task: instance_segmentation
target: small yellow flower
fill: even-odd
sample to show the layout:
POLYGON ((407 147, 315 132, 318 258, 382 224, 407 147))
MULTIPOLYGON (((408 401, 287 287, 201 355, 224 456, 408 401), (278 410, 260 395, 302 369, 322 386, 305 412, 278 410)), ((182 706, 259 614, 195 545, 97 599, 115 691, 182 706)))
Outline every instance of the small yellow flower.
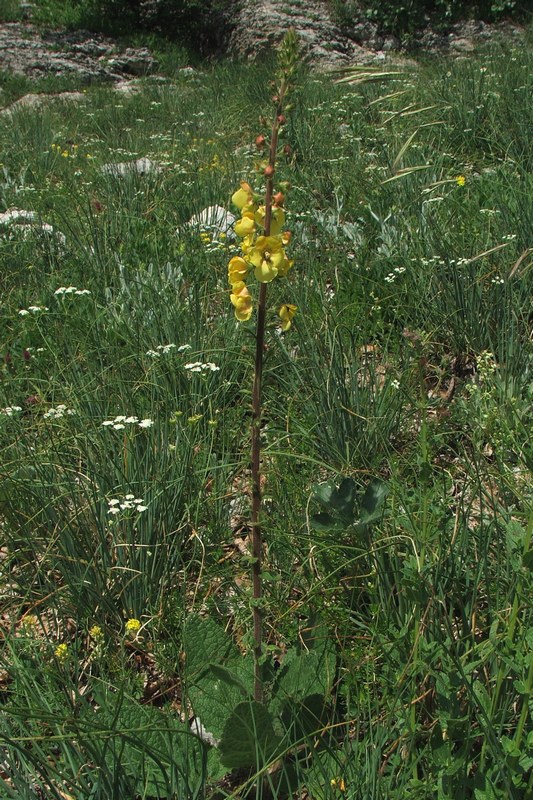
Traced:
POLYGON ((203 416, 203 414, 196 414, 187 418, 187 421, 191 424, 195 424, 201 420, 203 416))
POLYGON ((68 644, 62 643, 57 646, 54 652, 56 659, 61 663, 65 663, 69 656, 68 649, 68 644))
POLYGON ((458 175, 455 180, 457 185, 460 187, 462 187, 465 185, 466 181, 466 179, 464 175, 458 175))
POLYGON ((242 322, 250 320, 253 308, 252 299, 248 290, 244 282, 241 281, 232 285, 232 292, 230 296, 231 302, 235 309, 235 316, 237 320, 242 322))
MULTIPOLYGON (((285 221, 285 215, 284 210, 280 207, 273 206, 270 225, 270 235, 275 236, 281 234, 285 221)), ((265 205, 258 208, 255 214, 255 222, 264 228, 266 212, 265 205)))
POLYGON ((279 316, 282 322, 281 327, 283 331, 287 331, 291 327, 292 321, 295 315, 297 308, 295 305, 289 304, 283 304, 280 308, 279 312, 279 316))
POLYGON ((255 246, 251 248, 248 254, 248 258, 255 268, 255 276, 259 282, 267 283, 271 281, 277 276, 279 271, 283 266, 285 255, 280 239, 273 236, 259 236, 256 241, 255 246))
POLYGON ((244 182, 240 182, 240 188, 233 194, 231 199, 233 204, 241 211, 245 206, 250 205, 253 201, 252 190, 248 183, 244 182))
POLYGON ((248 263, 242 258, 238 256, 234 256, 230 261, 228 265, 228 278, 230 286, 243 281, 250 267, 248 263))
POLYGON ((240 238, 244 238, 254 233, 256 228, 255 218, 253 212, 243 212, 241 219, 236 222, 234 228, 235 232, 240 238))
POLYGON ((346 788, 344 780, 342 777, 336 777, 332 779, 331 778, 330 784, 333 788, 343 793, 346 791, 346 788))
POLYGON ((38 620, 37 616, 32 614, 28 614, 22 618, 20 624, 23 629, 27 632, 32 631, 37 626, 38 620))
POLYGON ((126 633, 131 634, 137 634, 141 627, 141 622, 135 618, 131 618, 126 622, 125 627, 126 633))
POLYGON ((96 642, 98 643, 102 641, 104 637, 103 631, 99 625, 94 625, 90 628, 89 633, 90 637, 96 642))

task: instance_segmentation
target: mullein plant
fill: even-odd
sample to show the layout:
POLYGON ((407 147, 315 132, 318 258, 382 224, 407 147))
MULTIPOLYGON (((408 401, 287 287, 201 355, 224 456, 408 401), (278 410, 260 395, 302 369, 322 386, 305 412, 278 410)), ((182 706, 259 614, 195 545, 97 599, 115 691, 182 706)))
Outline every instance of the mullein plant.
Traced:
MULTIPOLYGON (((286 251, 291 239, 290 232, 284 230, 285 214, 283 207, 285 197, 282 191, 275 192, 274 185, 280 130, 285 123, 286 99, 294 79, 298 63, 298 42, 296 33, 291 28, 285 36, 279 51, 276 91, 272 99, 275 106, 269 144, 261 133, 255 142, 259 149, 268 147, 268 159, 260 167, 265 180, 264 194, 258 195, 247 182, 243 181, 231 199, 242 215, 233 228, 240 242, 241 255, 233 256, 228 265, 228 278, 231 289, 230 299, 238 322, 247 322, 252 316, 254 309, 254 299, 247 285, 250 278, 258 283, 255 362, 252 397, 251 454, 252 494, 251 513, 254 655, 255 661, 254 695, 257 702, 263 702, 263 689, 261 675, 262 645, 262 549, 261 512, 262 501, 261 478, 261 440, 260 436, 263 359, 267 308, 267 287, 272 281, 286 277, 293 264, 286 251)), ((282 331, 290 329, 296 310, 296 305, 285 303, 278 310, 282 331)))

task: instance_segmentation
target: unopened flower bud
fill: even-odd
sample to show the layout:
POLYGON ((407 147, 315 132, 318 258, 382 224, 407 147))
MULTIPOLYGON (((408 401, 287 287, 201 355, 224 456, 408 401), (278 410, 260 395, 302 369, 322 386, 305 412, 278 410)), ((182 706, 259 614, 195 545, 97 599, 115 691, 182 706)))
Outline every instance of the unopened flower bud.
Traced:
POLYGON ((287 120, 286 121, 286 117, 282 114, 279 114, 277 118, 278 123, 281 125, 285 124, 287 120))
POLYGON ((291 147, 288 143, 284 145, 283 150, 283 151, 286 156, 290 156, 292 152, 292 148, 291 147))
POLYGON ((279 99, 280 99, 278 95, 273 95, 272 98, 272 102, 277 104, 278 102, 279 104, 279 99))
POLYGON ((280 191, 274 195, 273 200, 274 204, 277 206, 281 207, 283 204, 285 200, 285 195, 280 191))
POLYGON ((263 174, 268 178, 272 177, 275 171, 274 167, 270 164, 268 164, 265 168, 263 174))
POLYGON ((255 140, 255 144, 258 149, 262 149, 265 145, 266 141, 265 136, 261 134, 257 136, 255 140))

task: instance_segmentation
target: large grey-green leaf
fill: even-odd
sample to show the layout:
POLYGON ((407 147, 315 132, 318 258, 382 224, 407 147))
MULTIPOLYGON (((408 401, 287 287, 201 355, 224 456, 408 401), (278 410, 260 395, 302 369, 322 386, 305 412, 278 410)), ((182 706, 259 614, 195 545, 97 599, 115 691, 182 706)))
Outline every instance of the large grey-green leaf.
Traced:
POLYGON ((185 666, 187 680, 193 680, 207 668, 209 664, 223 664, 233 657, 236 661, 239 657, 239 653, 232 640, 223 627, 210 618, 206 618, 191 614, 185 622, 183 633, 185 656, 185 666))
POLYGON ((224 728, 219 746, 222 764, 231 768, 252 767, 259 770, 270 761, 280 746, 281 740, 275 733, 273 725, 273 718, 265 706, 255 701, 244 701, 237 705, 228 719, 224 728))

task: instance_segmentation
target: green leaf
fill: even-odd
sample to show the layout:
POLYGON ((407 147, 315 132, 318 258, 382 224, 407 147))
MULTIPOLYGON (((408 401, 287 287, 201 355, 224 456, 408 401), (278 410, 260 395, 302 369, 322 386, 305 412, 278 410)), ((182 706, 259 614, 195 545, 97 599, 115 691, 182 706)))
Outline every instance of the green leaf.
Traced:
POLYGON ((214 620, 196 615, 190 615, 185 623, 183 633, 184 648, 186 656, 185 665, 187 680, 194 680, 195 676, 201 674, 211 664, 217 663, 222 664, 232 658, 239 659, 239 653, 232 640, 221 625, 217 624, 214 620))
POLYGON ((389 490, 388 484, 378 479, 371 481, 366 490, 361 501, 361 511, 360 516, 361 522, 367 524, 374 521, 380 517, 382 512, 382 507, 389 490))
POLYGON ((84 715, 87 736, 91 737, 91 748, 98 741, 101 745, 101 758, 111 772, 123 771, 134 782, 136 793, 142 796, 165 797, 186 789, 185 777, 192 782, 197 781, 193 773, 203 774, 205 767, 205 747, 190 732, 188 726, 173 716, 153 707, 142 706, 134 701, 116 696, 117 702, 108 694, 108 704, 84 715), (100 729, 96 736, 96 726, 100 729))
POLYGON ((523 554, 522 563, 525 568, 529 570, 533 570, 533 549, 527 551, 527 552, 523 554))
POLYGON ((280 717, 285 730, 289 732, 290 736, 291 742, 296 743, 304 740, 311 735, 321 730, 324 726, 326 722, 328 706, 324 698, 323 694, 313 694, 306 697, 300 702, 296 702, 290 701, 283 706, 280 717))
POLYGON ((344 478, 341 482, 340 486, 332 492, 330 502, 331 506, 341 514, 344 518, 353 518, 353 509, 355 498, 355 482, 350 478, 344 478))
POLYGON ((251 687, 245 683, 247 683, 242 674, 240 675, 229 669, 220 665, 214 664, 210 664, 208 670, 213 674, 215 678, 225 682, 229 686, 236 687, 245 697, 250 691, 251 687))
POLYGON ((341 531, 345 530, 346 526, 345 524, 337 522, 329 513, 321 512, 312 516, 310 522, 310 526, 315 530, 327 532, 336 531, 341 531))
POLYGON ((188 686, 188 698, 194 713, 200 720, 205 728, 216 738, 220 738, 228 719, 238 704, 242 702, 246 695, 251 695, 251 690, 253 683, 253 659, 240 656, 238 661, 228 663, 228 667, 210 664, 201 676, 188 686))
POLYGON ((313 488, 313 498, 322 504, 326 508, 330 508, 332 495, 336 489, 335 485, 331 481, 315 485, 313 488))
POLYGON ((255 701, 243 701, 236 706, 225 725, 219 745, 222 764, 230 768, 253 767, 259 770, 269 762, 280 745, 281 740, 274 731, 272 716, 265 706, 255 701))

